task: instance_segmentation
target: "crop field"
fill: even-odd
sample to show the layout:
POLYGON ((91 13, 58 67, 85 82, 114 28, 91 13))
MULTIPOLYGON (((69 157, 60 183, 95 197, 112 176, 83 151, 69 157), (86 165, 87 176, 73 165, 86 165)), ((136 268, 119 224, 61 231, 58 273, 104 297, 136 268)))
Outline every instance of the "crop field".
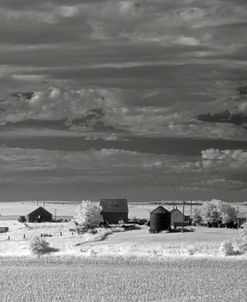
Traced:
POLYGON ((27 260, 1 259, 0 274, 1 289, 0 294, 0 301, 22 302, 35 301, 74 301, 117 301, 121 302, 142 301, 201 301, 214 302, 221 301, 228 302, 232 301, 245 302, 247 294, 247 262, 242 260, 229 260, 191 259, 187 258, 176 260, 169 259, 161 262, 151 262, 139 260, 103 259, 86 260, 80 259, 55 259, 42 257, 38 259, 27 260))

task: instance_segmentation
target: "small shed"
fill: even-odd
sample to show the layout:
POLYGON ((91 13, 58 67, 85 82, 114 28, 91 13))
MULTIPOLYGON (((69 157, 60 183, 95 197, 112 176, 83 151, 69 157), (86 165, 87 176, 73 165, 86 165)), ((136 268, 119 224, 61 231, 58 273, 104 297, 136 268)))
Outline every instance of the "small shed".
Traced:
POLYGON ((128 222, 128 206, 127 199, 101 199, 100 201, 100 205, 102 208, 102 212, 104 221, 110 224, 117 224, 119 221, 128 222))
POLYGON ((247 215, 243 213, 237 213, 237 226, 238 228, 243 224, 246 222, 247 222, 247 215))
POLYGON ((9 231, 9 228, 7 227, 0 227, 0 233, 4 233, 9 231))
POLYGON ((27 218, 28 222, 52 222, 52 214, 42 207, 39 207, 27 215, 27 218))
POLYGON ((158 206, 157 208, 153 210, 150 214, 150 231, 153 232, 159 232, 163 230, 167 230, 170 228, 171 224, 171 213, 166 209, 162 206, 158 206))
POLYGON ((183 216, 183 214, 179 209, 175 208, 176 209, 171 210, 171 225, 174 227, 178 226, 182 226, 183 224, 184 222, 185 224, 186 218, 184 214, 183 216))

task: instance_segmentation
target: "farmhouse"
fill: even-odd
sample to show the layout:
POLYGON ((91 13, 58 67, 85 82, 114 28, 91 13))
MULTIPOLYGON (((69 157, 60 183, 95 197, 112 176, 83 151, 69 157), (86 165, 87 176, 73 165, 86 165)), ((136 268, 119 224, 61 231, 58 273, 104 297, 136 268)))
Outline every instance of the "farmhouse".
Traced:
POLYGON ((39 207, 32 212, 27 215, 27 218, 28 222, 52 222, 52 214, 42 207, 39 207))
POLYGON ((150 213, 150 231, 153 232, 159 232, 163 230, 167 230, 170 228, 171 224, 171 214, 168 210, 161 206, 159 206, 150 213))
POLYGON ((182 226, 186 219, 184 218, 186 218, 181 211, 176 208, 171 211, 171 225, 176 228, 178 226, 182 226))
POLYGON ((110 224, 114 224, 119 222, 120 221, 128 222, 128 206, 127 199, 101 199, 100 201, 100 205, 102 208, 102 212, 104 221, 110 224))

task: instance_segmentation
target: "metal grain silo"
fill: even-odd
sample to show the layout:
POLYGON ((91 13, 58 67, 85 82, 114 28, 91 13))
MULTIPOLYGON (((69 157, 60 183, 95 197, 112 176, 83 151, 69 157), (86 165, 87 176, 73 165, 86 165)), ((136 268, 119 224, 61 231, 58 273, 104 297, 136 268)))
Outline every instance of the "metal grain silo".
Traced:
POLYGON ((150 231, 153 232, 159 232, 163 230, 167 230, 170 228, 171 222, 171 214, 168 210, 161 206, 159 206, 150 213, 150 231))

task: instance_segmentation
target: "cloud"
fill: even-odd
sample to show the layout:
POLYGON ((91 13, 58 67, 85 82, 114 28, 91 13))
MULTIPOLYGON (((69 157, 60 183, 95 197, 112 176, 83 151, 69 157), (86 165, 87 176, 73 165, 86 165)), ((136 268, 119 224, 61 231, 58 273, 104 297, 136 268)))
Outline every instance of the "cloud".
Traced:
POLYGON ((69 89, 58 87, 50 87, 48 86, 39 91, 27 93, 28 92, 13 93, 10 97, 3 101, 1 105, 4 110, 1 117, 1 123, 14 123, 31 119, 43 121, 56 120, 66 120, 71 121, 85 117, 90 119, 90 114, 93 119, 92 113, 95 117, 104 118, 104 113, 109 114, 109 112, 116 111, 118 105, 114 98, 114 94, 104 89, 69 89), (100 115, 98 110, 102 110, 100 115))
POLYGON ((202 167, 207 170, 208 169, 212 171, 216 171, 218 168, 222 173, 226 173, 225 175, 230 173, 230 177, 232 177, 237 173, 243 174, 247 167, 247 152, 243 150, 239 149, 240 150, 222 150, 210 148, 212 149, 202 150, 201 155, 202 153, 202 167))
POLYGON ((122 1, 107 0, 103 1, 51 1, 33 2, 29 1, 1 1, 0 26, 1 45, 0 52, 0 85, 1 97, 7 101, 1 105, 1 124, 25 122, 29 120, 40 121, 60 120, 63 127, 75 132, 83 131, 88 138, 103 136, 116 139, 121 131, 143 136, 164 136, 218 138, 237 139, 245 139, 246 133, 243 127, 245 122, 246 99, 237 105, 239 112, 233 113, 232 108, 235 101, 230 90, 237 81, 241 82, 245 76, 247 66, 245 61, 246 36, 244 30, 244 21, 246 14, 244 2, 240 1, 211 1, 203 4, 199 1, 135 1, 130 0, 122 1), (29 100, 24 97, 8 99, 5 92, 9 92, 14 87, 21 87, 21 91, 34 91, 34 96, 29 100), (214 121, 215 113, 227 110, 232 114, 227 121, 228 125, 218 120, 214 121), (96 114, 96 110, 101 110, 103 114, 96 114), (49 83, 45 89, 42 82, 49 83))
POLYGON ((205 160, 214 160, 231 161, 233 160, 237 162, 246 162, 247 164, 247 151, 240 150, 222 150, 216 149, 210 148, 212 149, 202 150, 202 159, 205 160))
POLYGON ((82 151, 71 151, 1 147, 0 158, 0 185, 2 192, 14 185, 16 189, 11 191, 18 193, 19 199, 26 194, 21 192, 28 192, 29 199, 38 196, 60 196, 57 190, 59 187, 64 197, 71 196, 77 199, 84 195, 99 198, 103 195, 127 194, 136 200, 140 198, 144 200, 160 198, 170 198, 166 196, 176 198, 203 197, 205 193, 208 198, 214 189, 214 196, 221 196, 222 192, 230 193, 237 190, 242 194, 246 188, 246 169, 247 157, 246 152, 239 150, 221 150, 212 149, 203 151, 201 160, 197 157, 178 156, 174 155, 154 154, 111 148, 91 149, 82 151), (237 162, 243 168, 237 169, 230 162, 237 162), (215 162, 211 165, 204 166, 204 162, 215 162), (29 190, 23 190, 29 186, 29 190), (222 165, 216 163, 221 161, 222 165), (97 192, 94 191, 97 186, 97 192))
POLYGON ((180 160, 179 158, 169 155, 156 155, 112 148, 108 149, 104 148, 99 150, 90 150, 81 152, 59 151, 55 151, 36 149, 28 149, 1 147, 0 161, 1 171, 2 174, 10 175, 14 178, 18 178, 22 173, 28 178, 33 176, 37 180, 42 179, 45 174, 48 182, 50 177, 59 175, 61 182, 67 182, 69 177, 71 182, 78 181, 87 177, 90 181, 113 182, 116 176, 120 175, 124 178, 141 181, 141 177, 144 176, 143 185, 146 184, 147 179, 151 180, 152 176, 156 175, 159 182, 163 178, 162 174, 174 173, 175 174, 179 172, 184 173, 197 169, 193 162, 185 160, 180 160))
MULTIPOLYGON (((149 137, 151 136, 160 137, 226 138, 229 139, 244 139, 246 130, 238 127, 237 119, 233 126, 229 123, 214 124, 220 120, 212 120, 215 122, 202 123, 195 118, 195 108, 193 99, 179 103, 174 103, 173 99, 169 100, 164 100, 167 95, 173 96, 173 89, 155 90, 151 89, 139 90, 106 89, 100 88, 91 89, 79 88, 75 89, 56 85, 51 86, 46 83, 38 91, 15 92, 12 93, 0 103, 0 125, 5 126, 4 130, 8 131, 8 127, 12 126, 19 127, 26 133, 30 133, 30 129, 34 128, 38 130, 43 129, 43 135, 49 135, 50 130, 61 130, 61 135, 66 132, 79 133, 89 139, 96 139, 100 138, 108 140, 125 139, 124 136, 134 136, 149 137)), ((197 105, 197 110, 203 109, 204 103, 197 105)), ((237 116, 242 117, 241 113, 237 116)))
POLYGON ((216 113, 200 114, 197 116, 198 120, 200 120, 204 122, 221 123, 230 123, 236 125, 243 125, 247 124, 247 114, 244 113, 247 111, 247 103, 243 103, 239 105, 239 110, 243 112, 237 113, 231 113, 227 110, 223 112, 216 113))

